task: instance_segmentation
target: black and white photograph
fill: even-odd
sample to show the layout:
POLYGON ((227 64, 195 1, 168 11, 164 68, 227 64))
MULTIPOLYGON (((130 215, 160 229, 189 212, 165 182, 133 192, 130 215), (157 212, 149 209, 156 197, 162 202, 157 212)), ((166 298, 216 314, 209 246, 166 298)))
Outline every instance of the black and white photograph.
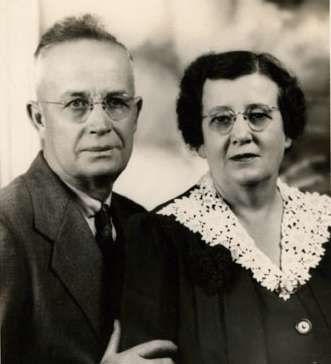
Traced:
POLYGON ((330 132, 330 63, 329 0, 0 0, 0 364, 331 364, 331 245, 330 132))

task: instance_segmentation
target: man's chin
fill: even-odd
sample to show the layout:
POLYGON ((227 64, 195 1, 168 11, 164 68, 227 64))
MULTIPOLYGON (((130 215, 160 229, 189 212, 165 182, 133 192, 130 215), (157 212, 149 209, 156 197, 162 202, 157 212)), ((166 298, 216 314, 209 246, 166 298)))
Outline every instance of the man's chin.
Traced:
POLYGON ((91 179, 98 178, 108 178, 113 179, 117 177, 121 173, 125 167, 123 164, 113 160, 96 160, 92 162, 88 161, 81 163, 80 173, 82 178, 93 178, 91 179))
POLYGON ((96 158, 85 158, 80 160, 80 169, 82 177, 84 176, 87 179, 108 179, 113 182, 121 173, 125 168, 127 164, 126 158, 121 157, 117 156, 112 156, 111 158, 107 157, 101 158, 102 157, 96 158))
POLYGON ((124 168, 117 167, 109 168, 111 167, 107 167, 103 168, 99 168, 90 170, 87 174, 86 172, 86 177, 90 177, 92 179, 108 179, 111 181, 115 181, 115 180, 120 174, 123 170, 124 168))

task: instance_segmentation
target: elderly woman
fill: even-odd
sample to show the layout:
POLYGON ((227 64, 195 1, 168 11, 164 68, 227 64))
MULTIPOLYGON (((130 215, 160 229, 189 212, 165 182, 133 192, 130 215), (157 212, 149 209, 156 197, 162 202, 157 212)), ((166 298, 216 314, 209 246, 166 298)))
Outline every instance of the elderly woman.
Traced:
POLYGON ((138 217, 131 225, 126 282, 124 293, 122 322, 123 332, 122 343, 123 347, 158 338, 171 339, 179 345, 178 363, 231 364, 251 363, 294 364, 331 363, 331 253, 330 244, 331 206, 330 197, 301 192, 279 180, 279 169, 285 153, 289 151, 295 139, 302 134, 305 124, 305 100, 296 80, 273 56, 243 51, 204 55, 193 62, 184 73, 177 105, 178 125, 185 142, 207 160, 210 170, 197 184, 184 193, 159 207, 152 213, 138 217))

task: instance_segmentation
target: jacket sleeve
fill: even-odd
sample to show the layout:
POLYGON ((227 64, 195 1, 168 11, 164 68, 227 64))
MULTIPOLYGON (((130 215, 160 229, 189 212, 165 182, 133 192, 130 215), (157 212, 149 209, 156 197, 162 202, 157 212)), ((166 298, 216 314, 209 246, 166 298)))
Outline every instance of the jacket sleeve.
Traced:
POLYGON ((159 216, 154 216, 150 214, 143 214, 131 219, 128 226, 126 240, 127 247, 126 251, 125 278, 122 300, 121 323, 122 332, 121 343, 122 349, 126 349, 138 344, 155 339, 167 339, 176 342, 177 324, 178 272, 176 252, 171 245, 159 216))
POLYGON ((18 247, 18 241, 10 229, 8 224, 0 220, 0 322, 1 340, 0 344, 1 362, 8 364, 20 363, 20 357, 21 339, 20 335, 24 329, 25 322, 24 317, 30 313, 26 313, 26 302, 29 296, 28 280, 28 276, 22 253, 18 247))

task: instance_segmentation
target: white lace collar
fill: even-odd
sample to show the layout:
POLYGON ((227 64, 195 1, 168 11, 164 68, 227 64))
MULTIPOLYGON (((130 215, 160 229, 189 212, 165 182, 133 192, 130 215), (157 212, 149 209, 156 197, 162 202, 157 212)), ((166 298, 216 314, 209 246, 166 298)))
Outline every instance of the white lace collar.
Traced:
POLYGON ((281 232, 281 269, 272 262, 262 251, 258 249, 253 240, 248 234, 224 200, 217 193, 209 173, 207 173, 193 190, 186 196, 178 198, 158 211, 158 214, 169 216, 173 215, 176 220, 195 233, 199 233, 204 241, 211 246, 220 244, 230 250, 233 261, 252 271, 253 276, 263 287, 276 292, 282 299, 287 300, 296 290, 300 286, 306 283, 310 278, 310 269, 317 267, 325 251, 323 245, 329 238, 328 226, 331 226, 331 198, 317 193, 304 193, 295 188, 290 187, 279 179, 277 183, 283 202, 283 212, 281 232))

